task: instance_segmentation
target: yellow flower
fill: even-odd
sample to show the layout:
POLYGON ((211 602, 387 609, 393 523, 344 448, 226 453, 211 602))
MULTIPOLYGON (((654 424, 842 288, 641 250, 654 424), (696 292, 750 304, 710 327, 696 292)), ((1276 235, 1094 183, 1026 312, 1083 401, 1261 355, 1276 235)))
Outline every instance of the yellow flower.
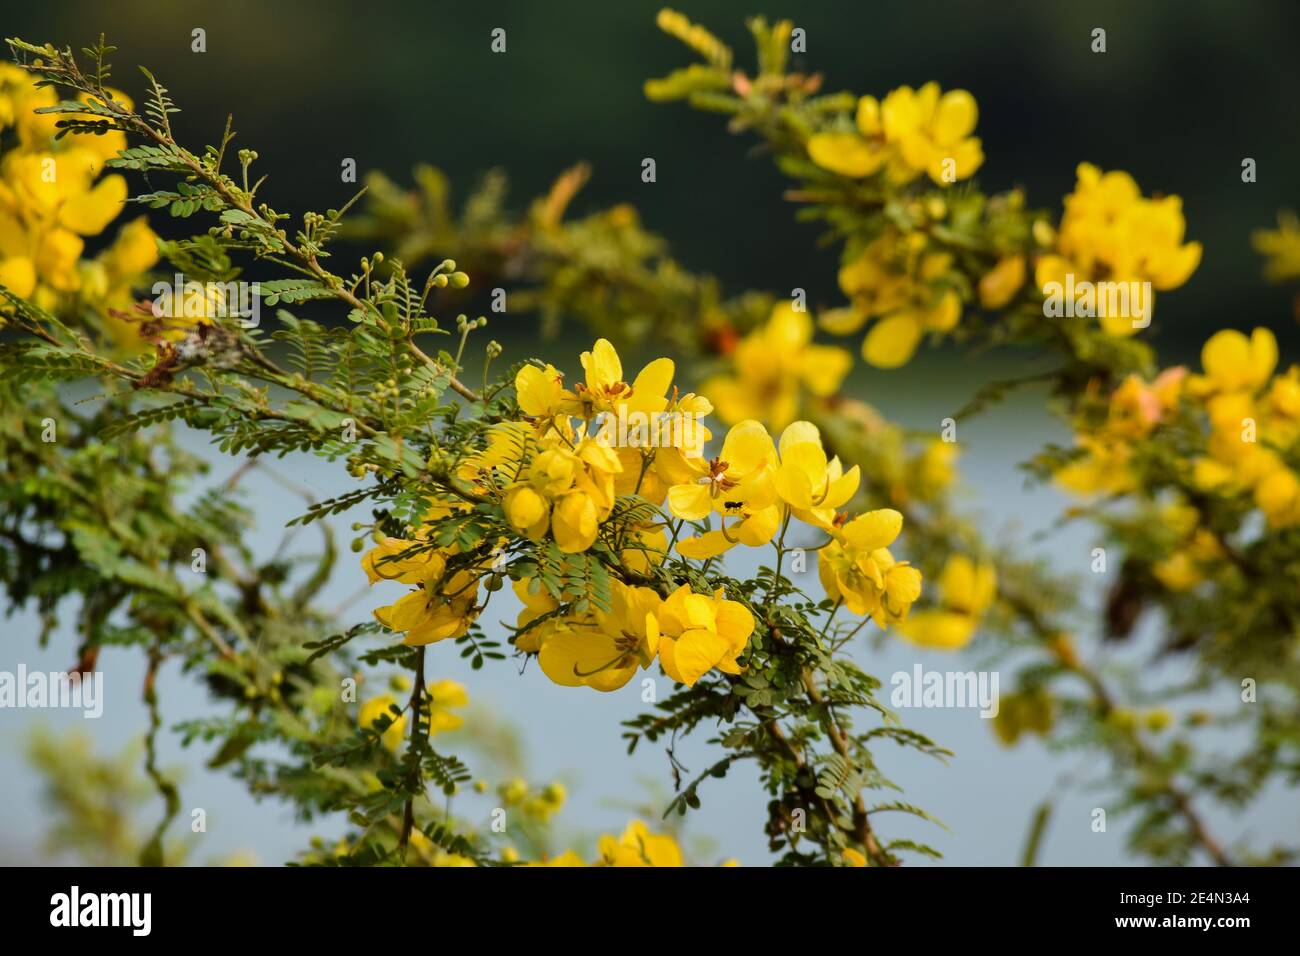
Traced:
POLYGON ((661 603, 659 596, 650 588, 632 587, 613 581, 610 611, 595 610, 591 620, 570 622, 566 627, 549 630, 541 644, 538 663, 543 671, 553 682, 565 686, 588 686, 600 691, 609 692, 623 687, 635 673, 639 665, 644 670, 652 663, 659 648, 660 636, 656 615, 661 603))
POLYGON ((962 305, 960 294, 944 280, 952 271, 953 257, 947 252, 916 252, 913 241, 902 242, 895 236, 886 236, 871 242, 859 257, 840 268, 839 279, 841 290, 850 298, 851 306, 823 316, 823 326, 835 334, 853 334, 869 320, 876 319, 863 342, 862 355, 868 363, 879 368, 896 368, 909 361, 925 332, 949 332, 960 320, 962 305))
POLYGON ((921 573, 906 562, 897 562, 887 548, 901 532, 902 514, 892 509, 879 509, 856 517, 834 532, 833 540, 819 551, 818 564, 819 577, 828 596, 835 601, 841 601, 854 614, 871 616, 882 629, 906 616, 921 592, 921 573))
POLYGON ((531 627, 532 622, 558 609, 559 604, 539 581, 532 579, 523 579, 513 583, 513 591, 524 606, 516 621, 516 628, 520 630, 528 628, 516 637, 515 646, 524 653, 536 653, 540 648, 547 635, 557 624, 557 618, 550 618, 531 627))
POLYGON ((121 227, 113 243, 100 258, 108 272, 111 281, 118 282, 133 278, 151 269, 159 260, 158 237, 144 217, 139 217, 121 227))
POLYGON ((1157 579, 1169 590, 1175 592, 1183 592, 1191 589, 1203 580, 1204 576, 1191 556, 1185 551, 1177 551, 1169 557, 1154 563, 1152 570, 1157 579))
POLYGON ((689 585, 682 585, 664 601, 658 612, 659 648, 660 660, 665 673, 675 681, 692 686, 707 672, 715 667, 727 673, 738 674, 741 670, 736 660, 744 651, 754 627, 753 616, 743 604, 725 599, 723 589, 719 588, 712 596, 693 593, 689 585))
MULTIPOLYGON (((1199 264, 1202 252, 1200 242, 1184 243, 1185 223, 1179 196, 1146 199, 1129 173, 1114 171, 1105 173, 1090 163, 1079 164, 1075 191, 1065 198, 1065 211, 1056 234, 1056 253, 1040 258, 1034 274, 1040 290, 1055 282, 1063 285, 1066 274, 1073 275, 1076 288, 1082 282, 1149 283, 1157 291, 1174 289, 1184 284, 1199 264)), ((1101 317, 1103 328, 1114 336, 1131 336, 1144 325, 1134 322, 1133 314, 1108 314, 1101 317)))
POLYGON ((423 542, 388 537, 384 537, 382 541, 362 557, 362 566, 371 585, 382 580, 390 580, 413 585, 421 583, 432 565, 436 569, 435 573, 440 574, 445 566, 445 560, 436 552, 427 548, 423 542), (422 547, 426 549, 413 553, 414 549, 422 547))
MULTIPOLYGON (((0 71, 0 128, 15 127, 17 143, 0 161, 0 280, 14 293, 52 308, 59 297, 76 293, 102 313, 110 307, 125 308, 131 303, 129 284, 154 263, 146 255, 135 255, 132 270, 114 269, 110 250, 95 261, 81 261, 85 237, 99 234, 122 210, 127 193, 125 180, 119 174, 99 178, 105 160, 126 146, 124 134, 113 130, 101 136, 76 134, 55 141, 57 115, 33 113, 37 108, 55 105, 59 98, 52 87, 37 87, 34 79, 22 69, 5 63, 0 71)), ((108 331, 134 345, 139 342, 138 329, 120 330, 110 317, 108 331)), ((124 230, 118 241, 140 239, 140 230, 124 230)), ((115 92, 115 99, 130 104, 126 96, 115 92)))
POLYGON ((564 400, 563 377, 561 373, 548 363, 543 370, 531 364, 523 366, 516 375, 515 384, 518 402, 521 410, 526 415, 548 421, 559 413, 564 400))
POLYGON ((1204 344, 1201 355, 1203 375, 1192 376, 1188 383, 1189 392, 1199 397, 1245 392, 1254 393, 1263 387, 1272 375, 1278 360, 1278 349, 1275 336, 1268 328, 1255 328, 1249 339, 1240 331, 1229 329, 1218 331, 1204 344))
POLYGON ((865 96, 858 100, 855 120, 856 132, 826 132, 811 136, 806 146, 809 156, 817 165, 843 176, 851 178, 860 178, 876 173, 891 155, 884 141, 884 133, 880 120, 880 106, 875 97, 865 96))
POLYGON ((973 562, 965 555, 953 555, 946 562, 938 580, 939 607, 916 611, 898 625, 899 635, 916 645, 946 650, 956 650, 966 645, 973 635, 985 610, 990 606, 996 595, 996 572, 991 564, 973 562))
POLYGON ((416 589, 391 606, 378 608, 373 612, 376 619, 387 628, 405 633, 404 644, 418 646, 460 636, 465 634, 481 609, 477 605, 479 578, 472 570, 460 570, 447 575, 447 560, 440 552, 428 551, 410 561, 394 561, 390 555, 397 554, 413 546, 414 542, 388 540, 362 558, 363 566, 371 577, 371 583, 389 574, 402 583, 419 585, 416 589))
POLYGON ((802 389, 817 397, 829 397, 837 392, 852 364, 851 355, 842 348, 812 344, 814 321, 808 312, 795 310, 792 303, 784 302, 774 307, 767 323, 753 331, 737 344, 730 360, 731 372, 708 379, 700 389, 710 397, 719 416, 730 425, 748 419, 764 420, 773 429, 782 429, 798 416, 802 389))
POLYGON ((1105 429, 1108 434, 1122 439, 1133 440, 1147 437, 1168 415, 1177 406, 1186 374, 1186 368, 1179 366, 1164 371, 1149 385, 1135 374, 1127 377, 1112 395, 1105 429))
POLYGON ((939 85, 931 81, 918 90, 906 86, 895 89, 880 102, 868 95, 858 99, 854 132, 836 130, 814 134, 807 143, 808 156, 820 167, 850 178, 864 178, 886 168, 891 179, 904 183, 925 172, 939 186, 970 177, 984 161, 980 140, 971 136, 979 116, 973 96, 961 89, 941 94, 939 85))
POLYGON ((594 542, 598 534, 599 513, 595 502, 583 492, 575 492, 558 498, 552 517, 553 521, 552 529, 555 540, 560 550, 567 553, 577 553, 587 550, 594 542))
POLYGON ((616 451, 594 438, 575 433, 577 443, 571 447, 571 439, 555 431, 541 438, 545 449, 537 454, 523 471, 521 480, 511 485, 503 497, 502 506, 512 526, 534 540, 539 540, 549 531, 562 551, 573 553, 587 550, 595 542, 599 524, 610 512, 616 500, 615 479, 624 467, 616 451))
POLYGON ((913 170, 927 173, 934 183, 941 185, 970 177, 984 161, 980 139, 971 136, 977 123, 978 111, 974 98, 966 90, 952 90, 942 94, 937 83, 929 82, 916 91, 906 86, 898 88, 885 97, 880 106, 881 123, 886 137, 891 143, 897 143, 904 159, 913 170))
POLYGON ((1136 489, 1136 479, 1130 466, 1133 450, 1127 442, 1107 440, 1093 436, 1083 435, 1077 438, 1077 444, 1085 451, 1082 456, 1068 463, 1056 471, 1053 476, 1057 484, 1069 491, 1084 496, 1099 494, 1123 494, 1136 489))
POLYGON ((683 857, 679 846, 671 836, 665 834, 657 835, 651 833, 645 823, 639 820, 632 820, 618 839, 610 835, 603 835, 598 842, 599 861, 594 865, 614 867, 682 867, 683 857))
POLYGON ((394 722, 381 733, 381 742, 389 751, 395 751, 402 743, 406 720, 405 713, 395 717, 390 708, 396 708, 400 710, 395 699, 390 695, 381 695, 367 701, 361 706, 358 717, 359 726, 369 728, 377 724, 381 717, 386 717, 394 722))
POLYGON ((469 702, 467 693, 463 685, 453 679, 442 679, 425 685, 428 696, 429 722, 429 735, 433 736, 441 732, 459 729, 464 723, 464 718, 460 715, 452 713, 452 709, 465 708, 469 702))
POLYGON ((617 413, 621 407, 627 413, 640 412, 649 415, 663 411, 669 405, 666 395, 674 373, 674 364, 670 359, 660 358, 646 365, 630 385, 624 380, 621 361, 613 344, 604 338, 597 340, 591 351, 582 353, 580 359, 585 375, 585 383, 578 383, 573 391, 565 393, 565 411, 588 420, 600 413, 617 413))
POLYGON ((660 564, 666 559, 668 550, 668 537, 666 528, 661 524, 630 526, 621 556, 624 566, 633 573, 644 574, 653 566, 660 564))
POLYGON ((669 509, 674 516, 691 521, 703 520, 715 512, 722 517, 724 528, 678 542, 678 551, 690 558, 711 557, 724 552, 738 543, 759 546, 771 540, 780 522, 780 511, 772 478, 777 459, 775 446, 763 425, 757 421, 745 420, 732 427, 725 438, 720 455, 712 460, 689 459, 677 453, 661 454, 662 468, 671 485, 667 497, 669 509), (730 528, 726 524, 726 518, 738 519, 730 528))
POLYGON ((837 509, 850 500, 858 488, 860 477, 857 465, 845 473, 837 456, 828 461, 817 427, 810 422, 799 421, 786 428, 780 438, 780 464, 775 474, 775 488, 780 498, 791 508, 794 515, 804 521, 829 530, 837 509))
POLYGON ((1271 529, 1290 527, 1300 523, 1300 479, 1288 468, 1280 466, 1255 485, 1254 498, 1256 504, 1264 514, 1271 529))
POLYGON ((981 278, 978 287, 980 303, 985 309, 998 310, 1007 305, 1024 285, 1026 278, 1026 262, 1023 255, 1005 256, 997 262, 992 269, 981 278))
POLYGON ((867 866, 867 861, 865 855, 857 849, 849 847, 845 848, 842 855, 847 865, 851 867, 860 868, 867 866))
POLYGON ((1300 221, 1293 212, 1279 213, 1277 230, 1260 230, 1252 234, 1252 243, 1257 252, 1266 257, 1265 275, 1270 282, 1284 282, 1300 276, 1300 221))
POLYGON ((907 460, 907 480, 893 498, 898 503, 913 498, 922 501, 929 501, 938 496, 954 482, 957 473, 955 463, 960 453, 956 443, 936 438, 926 443, 921 452, 907 460))

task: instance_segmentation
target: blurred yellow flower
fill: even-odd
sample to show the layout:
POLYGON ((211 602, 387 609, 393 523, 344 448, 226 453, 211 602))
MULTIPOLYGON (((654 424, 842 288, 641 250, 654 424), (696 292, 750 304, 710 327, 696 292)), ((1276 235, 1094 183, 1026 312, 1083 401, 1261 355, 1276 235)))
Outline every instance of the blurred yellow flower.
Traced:
POLYGON ((851 335, 870 320, 875 320, 862 344, 862 355, 869 364, 879 368, 896 368, 910 360, 925 332, 947 332, 957 327, 963 306, 959 294, 945 279, 952 272, 953 258, 948 252, 918 250, 917 235, 905 241, 889 234, 870 243, 858 257, 840 268, 839 283, 851 306, 822 315, 822 326, 834 334, 851 335))
POLYGON ((908 182, 924 172, 939 186, 971 177, 984 161, 980 140, 972 135, 979 115, 975 100, 966 90, 952 90, 942 94, 937 83, 929 82, 916 91, 907 85, 893 90, 881 102, 868 95, 858 99, 854 131, 833 130, 812 135, 806 144, 809 157, 819 166, 848 178, 863 178, 884 169, 895 182, 908 182))
MULTIPOLYGON (((1065 210, 1055 237, 1055 252, 1040 258, 1035 269, 1036 284, 1045 291, 1053 282, 1062 286, 1101 281, 1119 284, 1149 282, 1155 291, 1171 290, 1184 284, 1199 264, 1203 248, 1199 242, 1184 243, 1186 226, 1179 197, 1145 198, 1130 174, 1118 171, 1104 172, 1090 163, 1079 164, 1075 191, 1065 198, 1065 210)), ((1136 323, 1132 308, 1101 316, 1102 327, 1113 336, 1131 336, 1149 321, 1149 310, 1136 323)))
POLYGON ((433 736, 441 732, 459 729, 464 723, 464 719, 461 715, 453 713, 452 710, 467 707, 469 702, 468 695, 463 685, 453 679, 443 679, 427 684, 429 719, 429 735, 433 736))
POLYGON ((972 637, 984 612, 992 603, 996 595, 996 572, 991 564, 983 562, 976 563, 964 555, 957 554, 949 557, 938 579, 939 607, 915 611, 898 625, 898 633, 908 641, 921 646, 945 650, 957 650, 966 645, 972 637))
POLYGON ((821 398, 835 395, 853 363, 850 354, 842 348, 812 344, 814 322, 809 312, 796 310, 791 302, 783 302, 774 307, 767 322, 740 340, 731 355, 729 373, 710 378, 700 388, 709 397, 718 416, 730 425, 748 419, 762 420, 774 430, 781 430, 799 415, 802 391, 821 398))
POLYGON ((406 721, 405 714, 395 716, 392 712, 392 708, 401 709, 392 695, 382 695, 365 701, 359 710, 358 723, 363 728, 373 727, 381 717, 386 717, 394 722, 381 733, 381 743, 391 751, 396 751, 402 742, 406 721))
POLYGON ((645 823, 639 820, 632 820, 619 838, 609 835, 601 836, 598 845, 599 859, 595 865, 614 867, 683 867, 683 857, 679 846, 671 836, 664 834, 657 835, 650 832, 645 823))

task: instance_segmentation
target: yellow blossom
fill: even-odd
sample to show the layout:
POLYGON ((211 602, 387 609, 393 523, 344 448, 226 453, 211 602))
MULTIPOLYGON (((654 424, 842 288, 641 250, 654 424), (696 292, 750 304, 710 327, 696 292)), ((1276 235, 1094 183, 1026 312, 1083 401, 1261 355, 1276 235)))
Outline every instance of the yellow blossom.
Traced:
POLYGON ((996 594, 996 572, 991 564, 974 562, 964 555, 953 555, 947 560, 938 580, 939 606, 914 612, 897 626, 899 635, 917 645, 946 650, 956 650, 966 645, 973 635, 985 610, 991 605, 996 594))
POLYGON ((559 413, 564 400, 563 375, 548 363, 543 369, 530 364, 522 367, 516 375, 515 384, 518 402, 521 410, 526 415, 547 421, 559 413))
POLYGON ((741 671, 736 659, 744 652, 754 627, 753 616, 743 604, 725 599, 725 591, 719 587, 712 596, 694 593, 688 585, 682 585, 665 600, 659 610, 657 623, 660 661, 666 674, 676 681, 691 687, 707 672, 715 667, 727 673, 736 674, 741 671))
POLYGON ((976 126, 978 111, 973 97, 965 90, 953 90, 941 94, 939 85, 931 81, 917 90, 905 86, 894 89, 881 102, 868 95, 858 99, 854 131, 832 130, 812 135, 807 144, 808 156, 819 166, 849 178, 863 178, 885 168, 893 181, 906 182, 925 172, 936 184, 943 185, 972 176, 984 160, 980 140, 970 135, 976 126))
POLYGON ((897 562, 887 548, 901 532, 902 514, 892 509, 879 509, 856 517, 834 532, 833 540, 819 551, 818 564, 819 579, 831 600, 842 601, 851 613, 870 616, 883 628, 906 617, 921 591, 921 573, 906 562, 897 562))
POLYGON ((952 272, 952 254, 936 251, 917 251, 915 240, 900 241, 897 236, 887 235, 874 241, 856 258, 839 269, 840 288, 850 300, 850 307, 823 316, 822 326, 836 334, 853 334, 871 319, 875 320, 862 344, 862 355, 869 364, 881 368, 897 368, 909 360, 926 332, 949 332, 959 323, 962 307, 960 294, 944 279, 952 272))
POLYGON ((390 556, 411 548, 415 543, 389 539, 363 557, 362 563, 373 583, 388 573, 402 583, 418 585, 416 589, 392 605, 375 609, 374 616, 383 626, 405 633, 404 644, 419 646, 459 636, 467 632, 480 609, 477 605, 479 578, 472 570, 459 570, 448 575, 446 556, 431 550, 412 560, 412 567, 402 560, 392 572, 386 569, 395 563, 390 556))
POLYGON ((513 591, 524 606, 516 621, 516 628, 522 632, 516 638, 515 645, 519 650, 528 653, 536 653, 549 632, 559 623, 555 617, 549 617, 537 624, 532 623, 538 619, 550 614, 559 608, 559 604, 544 586, 534 579, 523 579, 513 583, 513 591))
POLYGON ((952 90, 941 94, 938 83, 930 82, 915 91, 907 85, 896 89, 886 96, 880 106, 881 123, 886 137, 891 143, 897 143, 904 160, 914 171, 927 173, 934 183, 941 185, 968 178, 976 172, 984 159, 980 139, 971 136, 977 123, 978 111, 974 98, 966 90, 952 90))
POLYGON ((460 709, 468 706, 468 695, 463 685, 453 679, 442 679, 427 684, 426 688, 429 714, 429 735, 433 736, 441 732, 456 730, 463 726, 465 720, 461 715, 453 713, 452 709, 460 709))
POLYGON ((675 840, 669 835, 651 833, 645 823, 639 820, 632 820, 619 838, 604 834, 598 842, 599 861, 594 865, 614 867, 681 867, 683 863, 682 853, 675 840))
POLYGON ((555 683, 565 686, 588 686, 608 693, 624 686, 639 668, 649 668, 659 648, 660 636, 656 614, 662 601, 651 588, 633 587, 613 581, 610 611, 596 610, 589 621, 572 622, 566 627, 549 630, 541 644, 539 663, 544 673, 555 683))
POLYGON ((591 351, 582 353, 580 359, 585 375, 585 382, 577 384, 572 392, 565 392, 566 412, 589 420, 599 413, 617 413, 621 407, 626 413, 641 412, 648 415, 663 411, 668 403, 666 395, 674 373, 674 363, 668 358, 657 359, 645 366, 630 385, 624 380, 621 359, 611 342, 604 338, 597 340, 591 351))
POLYGON ((745 420, 732 427, 724 440, 720 455, 712 460, 688 459, 679 454, 662 456, 665 475, 674 482, 668 492, 668 506, 673 516, 692 521, 703 520, 715 512, 722 517, 723 528, 678 542, 678 552, 690 558, 708 558, 724 552, 739 543, 757 547, 770 541, 779 526, 780 514, 772 475, 777 461, 775 445, 763 425, 755 420, 745 420), (734 524, 725 524, 730 517, 734 524))
POLYGON ((395 716, 390 709, 398 706, 396 700, 390 695, 382 695, 364 702, 359 711, 358 722, 361 727, 369 728, 375 725, 381 717, 386 717, 394 722, 381 733, 381 743, 391 751, 395 751, 401 744, 406 724, 406 714, 395 716))
POLYGON ((849 501, 857 490, 860 478, 857 465, 844 472, 838 457, 827 459, 817 427, 810 422, 800 421, 789 425, 781 435, 779 448, 780 464, 775 473, 775 488, 780 498, 792 509, 792 513, 801 520, 829 529, 837 509, 849 501))
MULTIPOLYGON (((1184 284, 1199 264, 1203 247, 1198 242, 1184 243, 1185 224, 1180 197, 1145 198, 1130 174, 1118 171, 1104 172, 1090 163, 1079 164, 1075 191, 1065 198, 1065 211, 1055 237, 1055 252, 1039 259, 1034 275, 1041 290, 1056 282, 1064 286, 1067 274, 1073 276, 1076 288, 1081 282, 1149 283, 1155 291, 1171 290, 1184 284)), ((1133 335, 1143 324, 1134 322, 1134 314, 1108 314, 1100 317, 1104 329, 1113 336, 1133 335)))
POLYGON ((993 268, 980 279, 978 288, 980 303, 985 309, 996 310, 1003 308, 1010 302, 1024 285, 1026 280, 1026 262, 1023 255, 1005 256, 997 262, 993 268))
POLYGON ((1248 339, 1241 331, 1226 329, 1216 333, 1204 344, 1201 355, 1203 374, 1192 377, 1188 384, 1189 391, 1199 397, 1246 392, 1254 393, 1263 387, 1272 375, 1278 360, 1278 349, 1275 336, 1268 328, 1258 327, 1248 339))
POLYGON ((850 354, 839 347, 817 345, 812 342, 814 323, 810 313, 795 309, 792 303, 783 302, 774 307, 767 322, 743 338, 736 346, 730 358, 730 372, 706 380, 701 391, 710 397, 719 417, 731 425, 747 419, 763 420, 774 429, 782 429, 798 416, 802 390, 818 398, 835 395, 853 363, 850 354))

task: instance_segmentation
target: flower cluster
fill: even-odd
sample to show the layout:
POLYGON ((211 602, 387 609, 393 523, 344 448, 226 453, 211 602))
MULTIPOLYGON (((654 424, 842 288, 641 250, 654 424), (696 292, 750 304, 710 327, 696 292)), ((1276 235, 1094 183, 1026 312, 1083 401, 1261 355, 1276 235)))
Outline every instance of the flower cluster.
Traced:
POLYGON ((890 229, 839 270, 839 286, 851 304, 823 316, 822 326, 836 335, 854 335, 866 322, 874 322, 862 344, 862 355, 868 363, 879 368, 897 368, 910 360, 925 333, 947 333, 956 327, 962 314, 962 299, 953 283, 954 258, 950 253, 930 248, 920 233, 905 235, 890 229))
POLYGON ((812 135, 807 142, 807 154, 817 165, 843 176, 860 179, 883 171, 891 181, 905 184, 924 173, 936 184, 943 185, 971 177, 984 161, 980 140, 972 135, 979 115, 974 98, 966 90, 951 90, 942 94, 938 84, 930 81, 917 90, 905 85, 894 90, 880 101, 870 95, 859 98, 852 131, 837 129, 812 135))
POLYGON ((1205 453, 1194 462, 1194 480, 1200 489, 1231 498, 1249 495, 1272 529, 1280 529, 1300 524, 1300 479, 1286 461, 1300 434, 1300 367, 1293 366, 1281 375, 1274 375, 1278 359, 1277 340, 1267 328, 1256 328, 1249 338, 1237 330, 1221 330, 1209 339, 1202 350, 1203 374, 1187 377, 1186 394, 1204 411, 1210 430, 1205 453))
POLYGON ((1300 525, 1300 477, 1296 473, 1294 452, 1300 436, 1300 366, 1277 374, 1278 346, 1271 331, 1257 327, 1250 336, 1235 330, 1218 331, 1204 344, 1199 375, 1179 366, 1166 370, 1150 382, 1131 375, 1107 397, 1104 413, 1094 422, 1084 422, 1076 439, 1080 454, 1054 470, 1057 483, 1080 495, 1138 494, 1154 500, 1162 489, 1172 488, 1174 497, 1159 501, 1160 558, 1152 563, 1152 574, 1171 592, 1189 591, 1225 561, 1224 528, 1248 528, 1250 514, 1257 513, 1268 530, 1275 531, 1300 525), (1217 532, 1205 525, 1210 512, 1219 515, 1217 532))
MULTIPOLYGON (((1199 265, 1203 248, 1199 242, 1184 242, 1186 226, 1180 196, 1146 198, 1130 175, 1121 171, 1104 172, 1088 162, 1078 165, 1075 191, 1065 198, 1063 216, 1055 235, 1053 252, 1038 259, 1035 269, 1036 284, 1046 293, 1052 283, 1062 288, 1100 281, 1140 285, 1147 282, 1156 291, 1175 289, 1184 284, 1199 265)), ((1130 336, 1150 321, 1149 302, 1141 304, 1146 313, 1136 322, 1134 306, 1115 310, 1095 309, 1104 329, 1113 336, 1130 336)))
POLYGON ((813 343, 814 322, 811 314, 787 302, 774 307, 767 322, 746 335, 728 351, 729 367, 728 372, 708 378, 700 388, 710 396, 716 415, 729 425, 748 419, 764 420, 773 429, 781 429, 798 418, 802 394, 825 398, 837 393, 852 364, 852 356, 841 348, 813 343))
MULTIPOLYGON (((511 573, 522 607, 514 643, 519 651, 537 656, 541 671, 557 684, 615 691, 656 661, 671 679, 691 687, 712 669, 738 675, 755 622, 751 608, 720 586, 702 594, 689 583, 645 576, 676 552, 679 560, 708 562, 738 545, 767 546, 794 518, 830 536, 821 551, 821 577, 830 598, 884 626, 903 620, 922 589, 920 572, 888 551, 901 530, 902 515, 887 508, 851 518, 840 511, 858 491, 860 472, 827 455, 818 428, 806 420, 789 422, 776 442, 763 424, 750 418, 732 425, 713 458, 702 452, 711 435, 700 419, 713 407, 707 398, 672 388, 673 363, 664 357, 649 364, 628 384, 616 349, 603 338, 581 356, 585 379, 570 389, 554 366, 524 365, 514 377, 520 419, 502 421, 487 428, 484 446, 459 460, 453 474, 472 500, 496 502, 511 530, 526 542, 553 545, 561 554, 618 553, 621 574, 610 581, 606 606, 522 572, 511 573), (618 441, 607 426, 610 419, 656 422, 673 415, 689 415, 691 428, 671 430, 668 442, 618 441), (620 499, 656 506, 634 521, 611 517, 620 499)), ((362 559, 370 581, 392 580, 415 588, 394 604, 375 610, 376 619, 415 646, 465 635, 481 611, 480 581, 495 576, 494 559, 434 545, 424 529, 406 538, 383 537, 362 559)), ((805 348, 776 378, 799 377, 799 363, 840 362, 808 345, 812 322, 801 313, 781 308, 761 335, 784 335, 805 348)), ((438 505, 430 515, 444 517, 469 504, 438 505)))
MULTIPOLYGON (((51 86, 38 87, 27 71, 10 64, 0 64, 0 134, 11 129, 16 143, 0 160, 0 283, 16 295, 49 309, 75 296, 105 312, 130 306, 132 284, 158 261, 157 238, 142 217, 122 227, 115 241, 93 260, 82 260, 86 237, 98 236, 121 213, 128 194, 122 175, 102 175, 106 161, 126 147, 125 134, 110 130, 99 136, 73 135, 56 140, 58 114, 33 112, 57 104, 58 96, 51 86)), ((108 319, 110 330, 126 339, 126 329, 108 319)), ((129 104, 125 95, 113 90, 113 97, 129 104)))

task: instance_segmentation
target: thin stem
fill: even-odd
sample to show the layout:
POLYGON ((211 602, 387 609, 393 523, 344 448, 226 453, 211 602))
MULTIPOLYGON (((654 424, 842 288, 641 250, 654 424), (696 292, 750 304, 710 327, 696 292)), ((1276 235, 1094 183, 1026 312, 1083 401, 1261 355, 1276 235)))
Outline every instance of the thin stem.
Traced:
MULTIPOLYGON (((420 718, 423 707, 425 650, 425 646, 421 645, 416 650, 415 681, 408 707, 411 712, 412 726, 410 740, 413 751, 419 746, 420 718)), ((404 865, 410 836, 414 823, 414 795, 413 788, 406 798, 401 831, 398 844, 398 855, 404 865)), ((413 772, 418 778, 420 774, 420 765, 416 761, 413 772)), ((419 783, 419 779, 407 783, 419 783)))

